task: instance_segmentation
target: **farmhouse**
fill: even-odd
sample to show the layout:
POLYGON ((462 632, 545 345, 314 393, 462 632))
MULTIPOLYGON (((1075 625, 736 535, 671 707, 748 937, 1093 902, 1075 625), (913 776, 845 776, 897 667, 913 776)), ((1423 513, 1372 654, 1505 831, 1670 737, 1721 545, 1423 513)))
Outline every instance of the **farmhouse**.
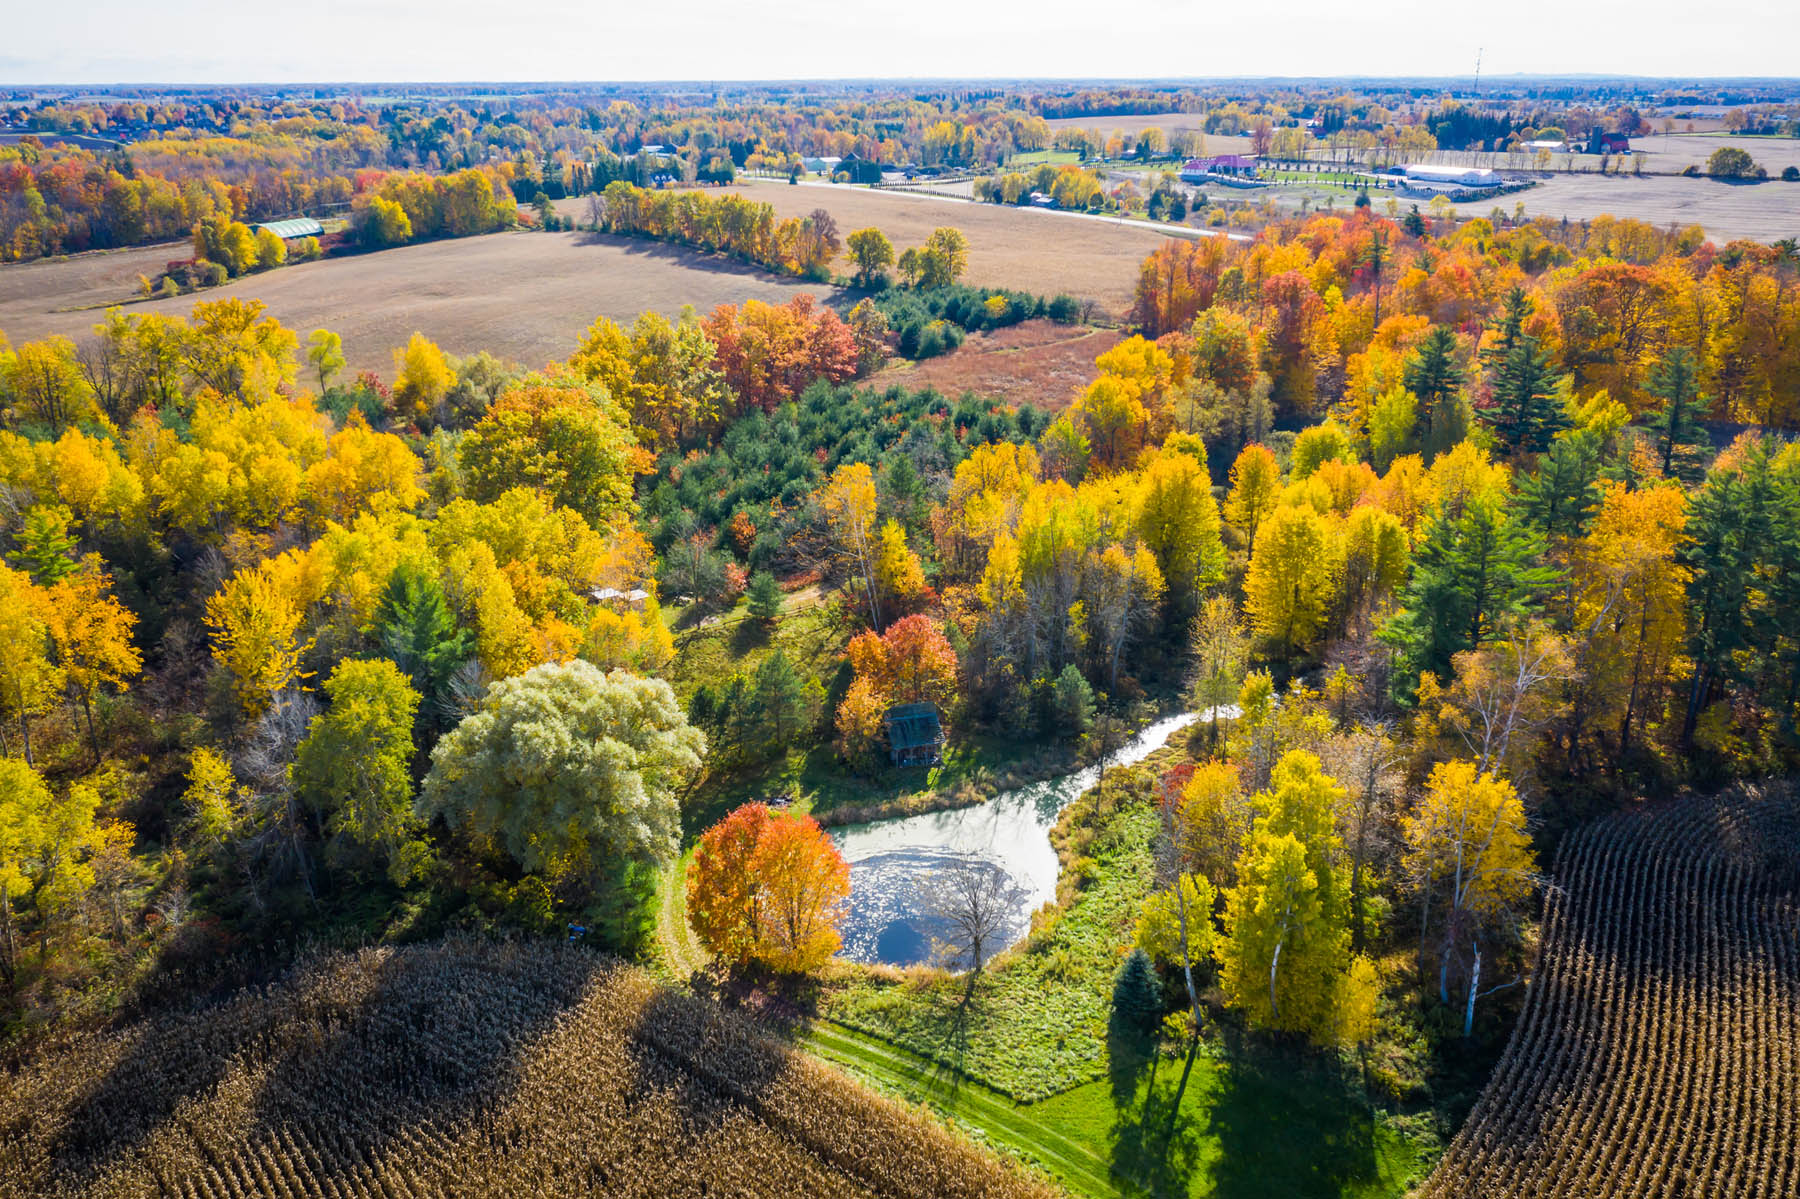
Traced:
POLYGON ((928 702, 895 705, 888 710, 885 719, 892 763, 897 766, 932 765, 939 762, 944 739, 937 708, 928 702))
POLYGON ((322 236, 324 232, 322 224, 311 217, 290 219, 259 223, 250 226, 253 233, 266 229, 285 241, 322 236))
POLYGON ((1628 135, 1616 132, 1604 133, 1595 130, 1590 137, 1587 151, 1592 154, 1616 154, 1631 153, 1631 148, 1628 135))

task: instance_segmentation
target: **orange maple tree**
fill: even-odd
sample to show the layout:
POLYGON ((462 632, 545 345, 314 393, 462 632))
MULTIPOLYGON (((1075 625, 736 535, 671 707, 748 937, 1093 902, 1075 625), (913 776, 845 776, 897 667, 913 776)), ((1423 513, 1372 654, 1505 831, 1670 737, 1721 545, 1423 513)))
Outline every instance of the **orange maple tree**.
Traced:
POLYGON ((733 965, 760 964, 785 973, 802 973, 818 968, 836 952, 842 942, 837 929, 849 891, 849 869, 829 835, 809 816, 778 812, 758 802, 740 806, 702 834, 687 878, 688 921, 705 948, 733 965))

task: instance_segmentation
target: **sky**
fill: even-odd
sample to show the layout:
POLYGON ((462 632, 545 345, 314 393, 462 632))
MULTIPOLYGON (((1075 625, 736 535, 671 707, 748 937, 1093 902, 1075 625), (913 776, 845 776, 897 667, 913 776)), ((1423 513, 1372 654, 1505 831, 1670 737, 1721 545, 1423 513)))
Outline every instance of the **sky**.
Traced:
POLYGON ((1793 0, 1715 0, 1697 9, 1688 0, 1521 0, 1502 6, 1397 0, 1374 6, 1335 0, 1217 3, 1200 0, 1142 0, 1128 5, 1065 0, 780 0, 756 5, 739 0, 314 0, 285 4, 222 3, 218 0, 0 0, 0 86, 47 83, 530 80, 731 80, 823 78, 1151 78, 1225 76, 1468 75, 1480 54, 1483 74, 1596 73, 1659 76, 1790 76, 1799 73, 1800 5, 1793 0))

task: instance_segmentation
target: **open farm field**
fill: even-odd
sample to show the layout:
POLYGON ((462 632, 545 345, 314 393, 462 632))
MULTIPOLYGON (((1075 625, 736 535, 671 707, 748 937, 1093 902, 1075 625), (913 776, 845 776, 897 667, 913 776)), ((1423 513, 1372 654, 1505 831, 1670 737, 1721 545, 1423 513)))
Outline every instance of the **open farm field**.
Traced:
POLYGON ((213 1006, 164 1016, 52 1051, 0 1085, 0 1195, 304 1195, 915 1196, 919 1197, 1048 1196, 1048 1190, 908 1107, 880 1097, 708 1003, 664 989, 639 970, 551 942, 532 945, 450 942, 427 948, 374 950, 316 960, 282 981, 213 1006))
MULTIPOLYGON (((735 189, 755 200, 772 204, 778 217, 803 216, 820 207, 832 213, 842 234, 867 226, 879 227, 899 250, 922 244, 937 226, 960 227, 969 240, 968 266, 962 281, 977 286, 1004 286, 1050 296, 1060 292, 1097 301, 1108 316, 1121 317, 1129 307, 1140 264, 1168 236, 1156 230, 1111 220, 1033 209, 977 204, 916 192, 884 191, 840 185, 755 182, 735 189)), ((565 201, 560 211, 578 216, 585 210, 585 201, 565 201)))
POLYGON ((1521 199, 1528 215, 1581 220, 1605 215, 1642 220, 1660 227, 1702 225, 1710 239, 1721 245, 1733 239, 1747 239, 1765 242, 1800 234, 1800 185, 1773 180, 1760 183, 1728 183, 1709 179, 1666 176, 1638 178, 1591 175, 1554 175, 1524 192, 1460 206, 1461 216, 1483 216, 1497 205, 1507 212, 1521 199))
POLYGON ((871 381, 876 385, 896 385, 911 389, 930 387, 947 396, 958 397, 967 392, 1016 404, 1029 402, 1051 411, 1062 411, 1099 374, 1094 360, 1122 340, 1121 332, 1058 324, 1039 319, 969 337, 956 351, 920 362, 896 365, 871 381))
MULTIPOLYGON (((682 247, 585 232, 493 234, 410 245, 376 253, 290 265, 191 295, 129 304, 128 311, 187 315, 196 301, 238 296, 262 300, 281 323, 302 333, 327 326, 342 336, 350 370, 392 371, 391 353, 417 330, 457 356, 484 350, 532 368, 569 355, 582 331, 599 315, 628 320, 651 308, 672 316, 689 303, 704 313, 718 304, 755 298, 778 303, 806 291, 829 303, 840 298, 836 288, 791 280, 682 247)), ((53 334, 79 336, 100 319, 104 305, 130 301, 137 273, 153 274, 171 259, 191 256, 187 242, 0 267, 0 328, 15 344, 53 334)))
POLYGON ((1800 1194, 1800 858, 1800 797, 1786 784, 1618 814, 1571 837, 1563 849, 1544 922, 1543 960, 1508 1048, 1478 1105, 1423 1193, 1429 1199, 1469 1196, 1711 1196, 1774 1199, 1800 1194))
POLYGON ((1703 168, 1714 150, 1728 146, 1744 149, 1773 176, 1789 165, 1800 166, 1800 138, 1748 137, 1720 132, 1711 133, 1656 135, 1633 139, 1633 149, 1647 154, 1646 169, 1661 171, 1678 171, 1689 164, 1703 168))

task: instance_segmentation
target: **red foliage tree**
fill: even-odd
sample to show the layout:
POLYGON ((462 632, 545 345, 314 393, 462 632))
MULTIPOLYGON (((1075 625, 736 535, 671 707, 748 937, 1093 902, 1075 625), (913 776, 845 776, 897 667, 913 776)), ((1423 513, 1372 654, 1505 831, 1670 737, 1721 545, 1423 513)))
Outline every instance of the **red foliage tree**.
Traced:
POLYGON ((704 331, 716 348, 715 363, 745 409, 756 407, 768 412, 797 396, 805 387, 820 378, 836 383, 855 377, 858 357, 853 333, 831 309, 817 307, 813 297, 803 293, 784 305, 773 305, 752 299, 740 309, 733 305, 721 305, 702 322, 704 331))

